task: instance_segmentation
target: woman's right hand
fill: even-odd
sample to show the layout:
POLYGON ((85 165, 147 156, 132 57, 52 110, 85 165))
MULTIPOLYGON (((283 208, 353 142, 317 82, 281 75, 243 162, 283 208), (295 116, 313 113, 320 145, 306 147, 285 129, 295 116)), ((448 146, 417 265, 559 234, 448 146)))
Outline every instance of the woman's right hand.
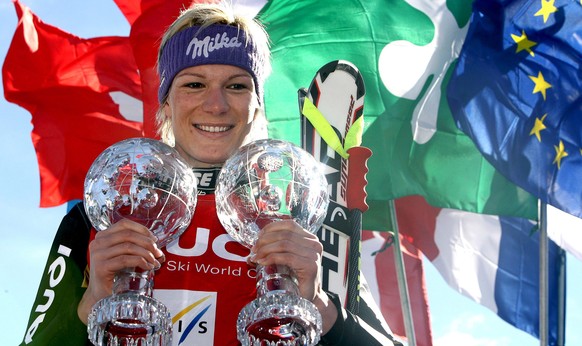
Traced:
POLYGON ((157 246, 155 236, 144 226, 128 219, 122 219, 106 230, 97 232, 95 238, 89 245, 90 260, 89 283, 78 307, 79 318, 86 324, 89 313, 94 304, 112 293, 113 280, 117 272, 125 268, 140 268, 144 270, 158 269, 165 259, 163 252, 157 246))

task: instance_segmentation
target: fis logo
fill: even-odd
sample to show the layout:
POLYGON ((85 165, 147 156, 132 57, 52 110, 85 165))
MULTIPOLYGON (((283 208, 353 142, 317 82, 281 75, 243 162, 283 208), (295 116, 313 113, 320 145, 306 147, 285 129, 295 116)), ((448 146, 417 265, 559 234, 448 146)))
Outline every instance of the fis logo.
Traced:
POLYGON ((163 302, 168 308, 172 316, 173 340, 173 345, 213 345, 216 310, 216 292, 203 292, 184 290, 155 290, 154 294, 155 298, 163 302))

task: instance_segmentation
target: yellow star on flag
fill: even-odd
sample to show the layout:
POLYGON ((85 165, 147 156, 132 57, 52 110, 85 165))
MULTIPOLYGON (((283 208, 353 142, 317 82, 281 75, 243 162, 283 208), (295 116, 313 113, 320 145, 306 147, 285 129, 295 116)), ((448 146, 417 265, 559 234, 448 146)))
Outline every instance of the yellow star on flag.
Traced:
POLYGON ((565 150, 563 142, 560 139, 559 146, 554 146, 556 153, 553 163, 557 163, 558 169, 562 168, 561 167, 561 160, 567 156, 568 156, 568 154, 565 150))
POLYGON ((557 12, 557 8, 554 5, 555 0, 541 0, 541 9, 533 15, 538 16, 543 16, 544 23, 546 23, 551 13, 553 13, 557 12))
POLYGON ((536 118, 534 125, 532 129, 529 134, 530 136, 534 133, 537 138, 540 143, 541 141, 541 137, 540 132, 545 129, 546 129, 546 127, 543 122, 545 119, 547 115, 547 113, 543 115, 541 119, 540 118, 536 118))
POLYGON ((537 77, 531 76, 528 77, 533 81, 535 85, 534 89, 532 93, 534 93, 541 92, 543 96, 543 99, 546 100, 546 90, 552 87, 552 85, 546 82, 540 70, 537 77))
POLYGON ((521 36, 515 35, 516 34, 511 34, 512 39, 517 43, 516 52, 517 53, 518 53, 523 50, 526 50, 532 57, 535 56, 534 52, 530 49, 537 44, 536 42, 532 41, 530 41, 525 33, 526 32, 522 30, 522 32, 521 36))

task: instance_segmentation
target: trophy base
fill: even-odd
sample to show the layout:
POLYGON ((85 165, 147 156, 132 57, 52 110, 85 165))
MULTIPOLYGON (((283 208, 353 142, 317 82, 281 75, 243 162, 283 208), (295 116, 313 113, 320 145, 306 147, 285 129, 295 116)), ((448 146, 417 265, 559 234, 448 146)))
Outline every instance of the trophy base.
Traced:
POLYGON ((88 317, 88 329, 89 339, 95 346, 164 346, 171 345, 172 339, 172 329, 170 313, 162 303, 150 297, 133 293, 125 293, 107 297, 96 303, 88 317))
POLYGON ((243 346, 309 346, 317 344, 320 338, 322 321, 321 316, 315 305, 309 301, 298 296, 286 293, 272 291, 256 299, 244 307, 240 312, 237 323, 237 330, 238 338, 243 346))

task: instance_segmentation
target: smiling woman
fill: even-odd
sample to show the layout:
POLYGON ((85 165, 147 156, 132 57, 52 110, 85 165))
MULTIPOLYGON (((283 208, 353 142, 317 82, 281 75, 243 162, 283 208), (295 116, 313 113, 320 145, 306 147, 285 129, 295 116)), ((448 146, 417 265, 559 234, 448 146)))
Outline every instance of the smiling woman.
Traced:
MULTIPOLYGON (((39 170, 30 134, 32 128, 28 111, 8 102, 2 98, 0 102, 3 118, 4 133, 0 138, 0 145, 8 150, 0 150, 0 161, 4 168, 0 174, 4 184, 0 199, 0 233, 3 237, 0 247, 0 275, 4 278, 0 284, 0 306, 4 311, 0 316, 3 333, 0 333, 0 345, 16 345, 21 343, 32 321, 28 321, 30 311, 39 307, 47 307, 50 291, 41 303, 35 304, 35 295, 41 276, 51 272, 58 279, 58 271, 44 271, 49 248, 56 229, 66 211, 66 206, 51 208, 39 208, 39 170)), ((450 289, 429 262, 425 262, 427 284, 435 345, 458 344, 467 339, 466 345, 539 345, 539 341, 502 321, 493 313, 450 289), (454 322, 460 319, 477 323, 459 325, 454 322), (473 321, 472 316, 482 316, 482 320, 476 317, 473 321)), ((52 1, 22 1, 45 22, 81 37, 116 36, 129 36, 129 24, 113 1, 82 2, 74 0, 52 1)), ((576 329, 582 322, 582 314, 578 307, 582 305, 579 289, 582 285, 582 262, 568 254, 568 287, 566 335, 567 345, 582 345, 582 334, 576 329)), ((0 7, 0 38, 0 55, 5 55, 18 20, 13 5, 5 1, 0 7)), ((168 269, 179 270, 188 268, 193 271, 193 261, 187 262, 170 259, 166 262, 168 269)), ((198 172, 199 181, 209 183, 214 178, 211 172, 198 172)), ((201 128, 209 132, 225 130, 227 126, 213 126, 201 128)), ((212 267, 199 267, 195 270, 211 272, 212 267)), ((237 266, 232 266, 230 274, 238 275, 237 266)), ((62 267, 55 265, 55 269, 62 267)))
MULTIPOLYGON (((85 343, 87 339, 98 345, 114 340, 163 340, 169 344, 186 343, 210 345, 248 344, 250 338, 236 333, 240 310, 257 295, 256 278, 241 273, 252 273, 258 262, 265 268, 284 265, 293 276, 298 298, 312 306, 311 315, 317 316, 317 331, 308 344, 350 345, 360 342, 370 345, 393 345, 391 333, 362 301, 359 315, 344 308, 338 295, 323 290, 321 273, 323 246, 316 235, 296 220, 276 219, 262 225, 249 257, 249 249, 230 238, 217 216, 213 186, 206 186, 204 193, 199 195, 194 215, 182 234, 163 251, 162 246, 144 223, 136 222, 132 215, 111 221, 105 228, 91 225, 88 204, 77 203, 62 219, 49 254, 46 273, 42 278, 25 336, 25 344, 85 343), (155 288, 152 296, 162 304, 148 304, 179 318, 162 325, 148 319, 151 314, 119 314, 101 319, 101 312, 112 305, 126 308, 124 294, 137 289, 127 280, 117 280, 119 273, 152 273, 155 268, 155 288), (205 251, 192 253, 184 250, 192 247, 197 250, 202 229, 209 230, 209 240, 202 245, 205 251), (207 270, 199 270, 193 276, 189 262, 194 254, 198 263, 207 263, 207 270), (221 245, 227 247, 231 256, 221 256, 221 245), (108 299, 113 289, 117 298, 108 299), (58 263, 60 271, 53 268, 53 263, 58 263)), ((181 11, 161 40, 158 57, 159 90, 157 119, 162 140, 172 144, 193 170, 201 174, 218 174, 220 168, 241 146, 264 135, 263 87, 270 68, 270 54, 266 32, 257 20, 237 13, 227 2, 195 5, 181 11)), ((290 338, 299 343, 307 337, 283 318, 275 322, 284 324, 275 331, 291 329, 294 334, 270 332, 268 338, 290 338)), ((125 181, 114 177, 124 173, 113 168, 109 182, 125 181)), ((113 78, 100 79, 102 87, 113 78)), ((140 165, 130 160, 129 168, 140 165)), ((323 178, 317 184, 325 189, 323 178)))
POLYGON ((221 165, 232 153, 242 145, 248 143, 252 137, 254 121, 257 117, 261 117, 253 80, 250 75, 240 68, 233 66, 226 66, 218 71, 211 65, 203 65, 185 68, 177 74, 173 82, 165 103, 160 112, 164 118, 172 124, 172 133, 177 149, 193 166, 206 167, 221 165))

